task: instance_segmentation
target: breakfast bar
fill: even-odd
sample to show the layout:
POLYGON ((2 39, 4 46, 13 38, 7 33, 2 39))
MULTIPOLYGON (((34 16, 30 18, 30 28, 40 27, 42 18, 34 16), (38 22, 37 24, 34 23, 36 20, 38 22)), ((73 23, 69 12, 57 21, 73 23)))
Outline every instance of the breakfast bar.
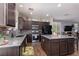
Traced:
POLYGON ((75 49, 74 45, 74 42, 75 40, 73 36, 63 35, 56 35, 58 36, 50 35, 41 35, 41 45, 43 49, 48 56, 57 56, 61 55, 59 56, 68 55, 74 53, 74 47, 75 49))

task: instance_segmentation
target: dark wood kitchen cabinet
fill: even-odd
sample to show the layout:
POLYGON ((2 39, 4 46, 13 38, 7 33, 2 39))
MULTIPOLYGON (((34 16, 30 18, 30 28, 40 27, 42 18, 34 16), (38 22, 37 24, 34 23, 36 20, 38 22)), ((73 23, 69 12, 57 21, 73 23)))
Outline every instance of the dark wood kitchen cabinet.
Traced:
POLYGON ((60 38, 56 39, 49 39, 45 37, 41 36, 41 46, 48 56, 59 56, 68 55, 74 53, 74 38, 65 38, 61 39, 63 38, 59 39, 60 38))
POLYGON ((32 30, 32 22, 30 21, 25 21, 23 25, 23 30, 32 30))
POLYGON ((45 25, 49 25, 49 22, 42 22, 36 21, 32 21, 32 25, 39 25, 39 30, 42 30, 42 27, 45 25))
POLYGON ((6 25, 9 26, 15 27, 15 21, 16 15, 15 17, 16 13, 15 15, 16 8, 16 4, 14 3, 6 3, 6 25))
POLYGON ((32 34, 27 34, 27 43, 31 43, 32 41, 32 34))
POLYGON ((67 39, 63 39, 65 40, 61 39, 59 45, 60 45, 59 49, 60 47, 60 55, 67 55, 68 54, 67 50, 68 51, 67 43, 67 39))
POLYGON ((21 31, 23 29, 23 25, 25 21, 23 17, 18 17, 18 29, 21 31))
POLYGON ((56 40, 52 40, 49 42, 53 44, 50 44, 50 55, 57 56, 59 55, 59 40, 58 39, 56 40))
POLYGON ((68 48, 68 54, 72 54, 74 51, 74 43, 73 45, 74 41, 73 39, 68 39, 68 46, 69 50, 68 48))
POLYGON ((18 29, 23 30, 27 30, 25 31, 30 30, 32 30, 32 23, 31 25, 32 22, 27 20, 22 17, 18 17, 18 29))
POLYGON ((45 37, 41 37, 42 41, 41 39, 41 46, 44 50, 47 55, 51 55, 50 52, 50 44, 49 40, 44 38, 45 37))

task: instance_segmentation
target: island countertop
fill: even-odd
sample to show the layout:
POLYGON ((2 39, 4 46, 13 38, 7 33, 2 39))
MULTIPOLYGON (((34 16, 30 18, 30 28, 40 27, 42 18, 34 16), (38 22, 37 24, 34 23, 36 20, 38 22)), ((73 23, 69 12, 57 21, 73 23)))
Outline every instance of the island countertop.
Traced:
POLYGON ((17 36, 20 35, 24 35, 21 37, 16 37, 16 36, 12 38, 8 36, 5 36, 5 39, 8 40, 8 43, 3 45, 0 45, 0 48, 11 47, 16 47, 21 45, 24 40, 26 36, 26 35, 30 33, 29 31, 26 32, 17 34, 17 36))
POLYGON ((4 47, 3 48, 7 47, 11 47, 20 46, 22 43, 25 37, 26 36, 21 37, 17 37, 11 38, 7 36, 6 35, 6 39, 8 40, 8 43, 3 45, 0 45, 0 48, 4 47))
POLYGON ((62 39, 67 38, 76 38, 74 36, 62 35, 40 35, 46 38, 51 40, 52 39, 61 39, 64 38, 62 39))

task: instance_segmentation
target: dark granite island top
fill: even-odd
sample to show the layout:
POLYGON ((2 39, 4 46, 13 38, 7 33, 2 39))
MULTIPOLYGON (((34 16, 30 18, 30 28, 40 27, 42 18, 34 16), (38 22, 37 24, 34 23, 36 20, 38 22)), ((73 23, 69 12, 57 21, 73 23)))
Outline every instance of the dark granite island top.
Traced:
POLYGON ((75 50, 74 44, 74 40, 75 40, 73 36, 61 35, 56 36, 52 35, 41 35, 41 45, 44 50, 48 56, 57 56, 68 55, 74 53, 74 48, 75 50))

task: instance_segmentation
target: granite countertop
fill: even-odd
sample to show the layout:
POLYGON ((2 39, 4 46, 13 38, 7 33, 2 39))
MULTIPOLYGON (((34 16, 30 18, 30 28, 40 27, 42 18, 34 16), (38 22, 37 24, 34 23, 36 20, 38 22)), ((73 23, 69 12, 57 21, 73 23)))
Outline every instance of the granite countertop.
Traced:
POLYGON ((57 39, 68 38, 74 38, 74 36, 62 35, 55 35, 57 36, 53 35, 40 35, 42 36, 49 39, 57 39))
POLYGON ((3 45, 0 45, 0 48, 11 47, 16 47, 21 45, 24 40, 24 39, 28 33, 29 35, 30 33, 30 31, 26 31, 28 32, 19 33, 14 37, 12 38, 8 36, 5 36, 5 39, 8 40, 8 43, 3 45), (24 35, 21 37, 15 37, 19 35, 24 35))
POLYGON ((20 46, 22 43, 25 37, 26 36, 21 37, 17 37, 11 38, 7 36, 6 35, 6 39, 8 40, 8 43, 3 45, 0 45, 0 48, 4 47, 3 48, 7 47, 11 47, 20 46))

